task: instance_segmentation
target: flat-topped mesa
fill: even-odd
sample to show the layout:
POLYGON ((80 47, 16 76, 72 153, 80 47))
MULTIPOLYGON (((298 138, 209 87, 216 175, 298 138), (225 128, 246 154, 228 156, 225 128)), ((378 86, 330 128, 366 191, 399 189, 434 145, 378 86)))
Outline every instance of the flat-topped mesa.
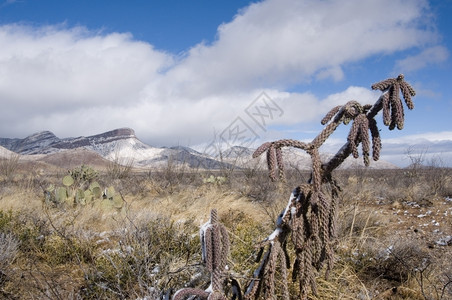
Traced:
POLYGON ((129 128, 118 128, 120 129, 115 129, 107 132, 92 136, 87 137, 87 138, 96 139, 117 139, 132 138, 136 138, 135 132, 133 129, 129 128))
POLYGON ((100 145, 116 141, 130 139, 136 139, 135 133, 133 129, 127 128, 121 128, 99 134, 85 137, 83 136, 75 138, 69 138, 63 139, 57 144, 52 146, 61 149, 71 149, 81 147, 91 146, 96 145, 100 145))

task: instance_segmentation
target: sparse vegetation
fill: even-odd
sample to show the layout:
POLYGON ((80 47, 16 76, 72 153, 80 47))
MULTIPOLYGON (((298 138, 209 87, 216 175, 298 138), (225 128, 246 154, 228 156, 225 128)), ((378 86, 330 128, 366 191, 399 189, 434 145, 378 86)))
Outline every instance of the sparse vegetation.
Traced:
POLYGON ((106 172, 108 177, 112 179, 125 179, 129 177, 133 169, 134 160, 131 158, 125 159, 120 157, 119 151, 116 151, 113 158, 109 163, 107 167, 107 171, 106 172))
MULTIPOLYGON (((327 163, 319 163, 315 149, 326 137, 314 141, 311 147, 291 141, 269 143, 257 152, 269 151, 269 164, 272 177, 285 173, 285 181, 271 182, 260 168, 232 170, 226 178, 223 172, 192 170, 185 166, 176 166, 171 162, 162 169, 143 172, 128 169, 127 176, 112 176, 111 170, 95 170, 88 166, 41 175, 26 171, 27 162, 19 161, 13 181, 2 176, 0 185, 0 298, 11 299, 171 299, 178 289, 177 299, 185 299, 189 294, 218 299, 259 299, 403 299, 443 300, 452 298, 452 205, 452 171, 436 161, 429 164, 416 165, 414 177, 412 168, 393 170, 352 169, 338 170, 340 159, 353 153, 365 139, 362 114, 373 117, 373 108, 352 103, 329 114, 337 124, 346 121, 341 117, 360 118, 360 123, 351 126, 359 133, 351 133, 344 151, 327 163), (95 181, 104 196, 86 205, 50 205, 45 201, 49 186, 64 188, 68 198, 77 200, 77 191, 82 189, 85 195, 95 181), (285 170, 278 148, 288 145, 310 149, 314 164, 312 174, 294 170, 285 170), (112 186, 123 201, 121 209, 111 209, 101 204, 110 192, 102 187, 112 186), (299 185, 288 203, 287 190, 299 185), (200 236, 199 228, 213 213, 211 217, 200 236), (311 264, 304 253, 312 247, 311 264), (340 117, 341 110, 357 113, 340 117), (329 206, 326 215, 319 205, 329 206), (329 277, 322 276, 321 270, 327 270, 329 277), (327 227, 323 222, 328 215, 327 227), (310 177, 310 182, 300 185, 310 177)), ((400 114, 387 111, 384 115, 386 124, 395 127, 403 126, 400 114)), ((374 138, 374 153, 378 148, 378 140, 374 138)), ((365 153, 371 148, 367 144, 362 146, 365 153)))
POLYGON ((19 154, 12 152, 10 153, 4 157, 0 157, 0 175, 5 177, 6 179, 11 180, 14 175, 15 174, 18 167, 20 158, 20 154, 19 154))
MULTIPOLYGON (((3 236, 2 251, 9 258, 2 261, 2 274, 0 282, 0 296, 7 299, 69 299, 156 299, 168 297, 183 286, 206 290, 210 282, 210 274, 202 264, 199 225, 206 221, 212 208, 217 208, 219 219, 228 232, 231 244, 228 262, 231 274, 244 290, 257 266, 256 259, 259 249, 254 248, 274 229, 276 216, 287 204, 284 198, 287 187, 299 181, 299 174, 287 172, 286 183, 265 182, 266 173, 262 170, 256 170, 253 176, 239 170, 223 185, 203 183, 203 178, 209 178, 211 174, 195 173, 190 180, 183 181, 171 194, 162 192, 167 182, 156 172, 150 177, 145 174, 133 173, 129 180, 123 180, 115 187, 126 199, 126 208, 119 210, 104 209, 99 201, 90 206, 42 206, 44 195, 40 184, 61 185, 61 175, 33 181, 29 189, 30 181, 25 177, 20 181, 2 183, 0 194, 0 232, 3 236), (258 191, 260 187, 272 192, 273 197, 259 197, 245 191, 258 191)), ((337 236, 335 248, 336 260, 328 281, 316 276, 318 296, 308 293, 310 299, 373 299, 380 295, 390 295, 379 299, 449 299, 452 294, 450 279, 452 267, 448 258, 452 253, 452 247, 438 241, 452 235, 451 204, 448 193, 435 196, 433 190, 425 190, 430 202, 414 202, 404 186, 395 180, 404 176, 405 169, 397 170, 369 170, 358 177, 354 170, 335 171, 335 176, 342 189, 338 211, 337 236), (428 259, 428 265, 422 265, 424 257, 428 259)), ((296 295, 298 287, 290 281, 288 287, 291 295, 296 295)), ((97 179, 101 184, 109 178, 100 172, 97 179)), ((452 173, 450 169, 442 169, 439 173, 450 177, 452 173)), ((233 292, 227 284, 224 290, 229 299, 233 292)), ((428 176, 429 169, 420 169, 420 176, 428 176)), ((444 190, 452 190, 452 183, 448 180, 444 190)), ((430 189, 420 181, 419 189, 430 189)))

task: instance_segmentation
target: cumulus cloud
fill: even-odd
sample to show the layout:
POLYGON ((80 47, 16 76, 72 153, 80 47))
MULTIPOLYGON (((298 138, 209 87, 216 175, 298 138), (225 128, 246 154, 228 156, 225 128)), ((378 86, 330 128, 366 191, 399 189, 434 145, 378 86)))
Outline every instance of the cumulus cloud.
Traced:
POLYGON ((329 77, 339 81, 343 76, 340 66, 346 63, 355 62, 374 54, 392 52, 422 45, 435 39, 435 34, 418 26, 426 5, 426 1, 317 1, 271 0, 255 3, 246 8, 231 22, 218 28, 218 40, 211 45, 200 44, 192 48, 184 62, 172 70, 171 75, 185 81, 197 83, 196 90, 207 92, 228 88, 232 89, 274 85, 288 85, 311 80, 313 75, 321 79, 329 77))
POLYGON ((386 139, 387 142, 394 143, 394 144, 399 143, 413 143, 421 141, 429 142, 433 143, 438 142, 448 141, 452 141, 452 131, 443 131, 441 132, 428 132, 426 133, 409 135, 397 138, 398 139, 386 139))
POLYGON ((82 28, 74 28, 68 29, 56 27, 33 28, 13 25, 14 26, 2 26, 0 30, 0 42, 3 48, 0 52, 0 58, 3 76, 0 88, 3 97, 11 97, 17 101, 29 104, 45 104, 54 107, 60 106, 70 109, 77 107, 90 106, 94 103, 100 105, 116 105, 124 103, 129 97, 138 98, 138 90, 148 82, 156 79, 158 72, 170 62, 170 57, 166 54, 155 51, 150 44, 132 40, 132 35, 114 33, 105 36, 97 33, 92 33, 82 28))
POLYGON ((0 137, 22 137, 40 130, 50 130, 62 137, 94 134, 122 126, 133 127, 141 139, 152 145, 169 145, 188 142, 195 144, 208 141, 215 130, 220 131, 241 114, 263 89, 284 109, 284 115, 270 125, 288 125, 316 120, 332 106, 356 98, 361 101, 372 103, 376 99, 370 90, 358 87, 351 87, 341 92, 322 99, 311 93, 286 92, 296 84, 329 79, 340 81, 345 77, 343 65, 359 61, 377 54, 384 54, 426 45, 437 41, 436 33, 424 27, 426 0, 324 1, 269 0, 255 3, 241 10, 231 22, 219 26, 216 40, 210 44, 200 43, 187 50, 186 56, 180 57, 154 49, 151 44, 134 39, 130 33, 105 33, 80 27, 68 28, 63 24, 36 28, 12 24, 0 26, 0 95, 2 103, 0 123, 0 137))
POLYGON ((269 121, 268 125, 292 125, 304 122, 320 122, 319 120, 332 108, 339 105, 343 105, 349 101, 356 100, 364 104, 372 104, 379 98, 379 93, 363 87, 352 86, 343 91, 332 94, 323 99, 319 98, 312 93, 307 92, 303 93, 290 92, 283 92, 276 90, 269 90, 265 92, 280 106, 283 111, 282 116, 269 121))
POLYGON ((442 46, 436 46, 425 49, 418 54, 413 56, 410 56, 402 60, 397 61, 396 66, 396 70, 402 70, 402 72, 410 72, 418 70, 432 64, 439 64, 445 62, 448 58, 449 54, 447 49, 442 46))

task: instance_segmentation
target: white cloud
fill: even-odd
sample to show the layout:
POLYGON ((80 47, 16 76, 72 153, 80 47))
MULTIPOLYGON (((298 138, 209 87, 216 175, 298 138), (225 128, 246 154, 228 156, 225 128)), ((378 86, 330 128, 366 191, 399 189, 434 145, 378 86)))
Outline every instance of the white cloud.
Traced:
POLYGON ((14 4, 15 3, 19 1, 16 0, 8 0, 4 1, 4 2, 0 4, 0 8, 10 5, 14 4))
POLYGON ((386 139, 386 141, 394 144, 401 143, 411 143, 430 142, 435 143, 433 142, 452 141, 452 131, 443 131, 441 132, 430 132, 418 134, 411 135, 407 135, 402 137, 390 139, 386 139))
POLYGON ((62 137, 94 134, 124 126, 134 128, 140 138, 151 144, 164 145, 189 142, 193 144, 205 142, 211 138, 214 130, 221 131, 241 113, 260 91, 267 89, 284 110, 284 116, 273 124, 291 124, 316 120, 333 106, 355 98, 364 102, 369 98, 375 99, 369 90, 356 86, 321 100, 313 94, 286 92, 293 84, 329 78, 338 81, 345 77, 342 65, 364 59, 376 54, 386 54, 435 42, 436 34, 418 23, 425 19, 426 2, 422 0, 326 1, 268 0, 252 4, 243 10, 230 22, 219 27, 216 41, 211 44, 199 44, 188 50, 185 57, 176 58, 170 54, 155 50, 150 44, 135 40, 131 34, 95 32, 81 27, 67 28, 64 24, 37 28, 17 25, 0 25, 0 97, 2 104, 0 115, 0 136, 21 137, 40 130, 50 130, 62 137))
MULTIPOLYGON (((154 50, 150 44, 133 40, 130 34, 115 34, 104 35, 81 28, 65 28, 61 26, 34 28, 14 25, 0 27, 0 43, 3 47, 0 51, 0 97, 5 104, 2 119, 10 124, 16 122, 27 128, 25 132, 44 129, 37 120, 43 120, 50 125, 49 129, 61 131, 77 127, 84 129, 90 126, 95 128, 96 122, 83 125, 85 121, 79 117, 79 112, 112 107, 119 111, 131 108, 140 98, 140 92, 149 82, 157 80, 161 69, 172 62, 171 56, 154 50), (61 123, 57 123, 58 116, 64 116, 68 118, 61 118, 61 123)), ((91 120, 109 119, 109 115, 101 114, 96 117, 91 114, 91 120)), ((7 130, 14 131, 15 125, 7 130)), ((71 134, 76 130, 69 130, 71 134)))
POLYGON ((0 90, 4 98, 12 98, 19 103, 31 104, 35 103, 41 106, 62 107, 69 109, 76 107, 98 105, 124 105, 129 98, 137 98, 139 89, 148 82, 156 79, 159 70, 170 62, 170 57, 154 50, 149 44, 132 40, 130 34, 111 34, 104 36, 97 34, 92 34, 81 28, 63 29, 56 27, 41 28, 34 32, 33 28, 16 26, 3 26, 0 30, 0 42, 3 46, 0 55, 3 76, 0 82, 0 90))
MULTIPOLYGON (((274 85, 289 85, 297 82, 309 80, 315 75, 320 79, 330 77, 339 81, 343 76, 340 66, 349 62, 355 62, 377 53, 389 53, 422 45, 435 39, 435 33, 416 27, 422 16, 422 12, 426 5, 426 1, 395 1, 389 0, 379 1, 323 1, 271 0, 256 3, 243 10, 231 23, 221 25, 218 30, 218 40, 211 45, 200 44, 191 49, 189 55, 183 63, 173 69, 171 75, 180 80, 197 84, 194 89, 200 92, 211 92, 227 88, 232 89, 274 85)), ((190 90, 186 93, 194 90, 189 84, 190 90)))
POLYGON ((320 99, 313 94, 308 92, 304 93, 297 93, 281 92, 277 90, 267 90, 266 93, 280 106, 283 111, 283 115, 269 122, 270 125, 293 125, 299 123, 310 122, 314 121, 320 123, 320 119, 330 110, 334 107, 339 105, 343 105, 349 101, 356 100, 363 104, 373 104, 378 98, 380 93, 361 87, 352 86, 343 91, 330 95, 324 99, 320 99))
POLYGON ((423 51, 416 55, 408 57, 402 60, 396 61, 396 69, 405 72, 410 72, 418 70, 432 64, 439 64, 444 62, 448 59, 449 53, 445 47, 441 46, 435 46, 423 50, 423 51))

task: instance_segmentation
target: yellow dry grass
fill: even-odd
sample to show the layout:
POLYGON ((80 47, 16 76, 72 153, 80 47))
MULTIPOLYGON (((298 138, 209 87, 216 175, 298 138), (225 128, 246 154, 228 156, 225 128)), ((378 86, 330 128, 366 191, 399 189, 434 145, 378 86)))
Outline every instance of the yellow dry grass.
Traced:
POLYGON ((233 192, 214 186, 201 186, 196 188, 182 190, 174 194, 166 195, 161 195, 150 193, 143 197, 130 194, 123 195, 126 205, 121 209, 106 209, 100 205, 100 201, 96 201, 93 205, 81 206, 74 208, 51 208, 43 204, 43 195, 18 188, 0 197, 0 210, 18 212, 29 212, 45 219, 49 218, 54 225, 70 225, 75 231, 87 229, 94 229, 99 232, 118 229, 126 218, 134 223, 139 224, 153 218, 161 217, 180 222, 191 220, 196 224, 200 224, 208 220, 211 209, 216 208, 221 215, 231 211, 240 211, 257 222, 263 223, 272 221, 268 215, 268 207, 251 202, 245 197, 233 192))
MULTIPOLYGON (((51 223, 52 228, 72 234, 84 246, 83 234, 89 233, 87 240, 95 236, 92 242, 98 253, 117 244, 113 234, 106 245, 97 243, 102 233, 131 228, 127 226, 146 224, 153 220, 171 220, 177 223, 189 221, 199 226, 208 220, 211 208, 216 208, 221 216, 234 220, 231 216, 239 212, 246 215, 246 219, 262 225, 265 230, 256 230, 257 226, 244 222, 242 227, 228 229, 232 240, 240 241, 245 236, 247 240, 233 245, 233 253, 245 257, 252 257, 254 238, 258 236, 256 243, 263 236, 270 234, 277 216, 286 205, 289 193, 280 192, 281 199, 265 204, 255 202, 230 186, 212 185, 206 184, 177 186, 171 193, 153 180, 146 180, 138 193, 124 190, 122 194, 126 203, 122 209, 107 209, 97 202, 92 205, 72 207, 50 207, 43 205, 43 194, 39 188, 32 188, 33 182, 24 175, 20 184, 4 185, 0 193, 0 211, 11 211, 29 216, 33 216, 51 223)), ((420 219, 416 216, 432 209, 436 221, 440 221, 443 235, 451 235, 450 204, 443 199, 430 202, 437 207, 407 207, 406 203, 415 200, 407 194, 411 191, 399 190, 392 203, 383 203, 379 200, 390 187, 365 181, 360 185, 351 177, 343 187, 339 216, 340 234, 336 245, 337 261, 329 279, 325 280, 319 272, 317 279, 318 285, 318 296, 310 295, 311 299, 422 299, 417 273, 401 281, 389 280, 384 281, 379 274, 385 271, 373 257, 390 245, 403 245, 399 242, 407 239, 407 235, 418 239, 423 248, 427 246, 426 242, 427 237, 421 237, 412 230, 418 228, 420 219)), ((425 282, 427 295, 434 295, 433 285, 442 287, 441 267, 434 272, 427 274, 432 282, 425 282)), ((58 275, 59 269, 49 267, 45 261, 39 261, 41 269, 49 279, 58 275)), ((79 275, 75 277, 77 282, 68 280, 60 284, 69 286, 68 291, 83 284, 83 276, 79 275)), ((441 247, 434 245, 434 249, 427 250, 445 254, 445 258, 451 252, 449 247, 441 247)), ((233 269, 240 274, 249 274, 254 270, 241 270, 241 265, 233 265, 233 269)), ((41 274, 34 269, 29 272, 38 278, 39 284, 41 274)), ((61 265, 62 271, 70 270, 74 265, 61 265)), ((169 269, 183 267, 184 259, 169 269)), ((20 274, 12 272, 9 284, 20 274)), ((415 185, 412 190, 420 193, 421 188, 415 185)), ((435 260, 438 267, 447 265, 435 260)), ((425 233, 432 226, 429 221, 430 227, 423 228, 425 233)), ((16 260, 16 265, 21 265, 20 260, 16 260)))

